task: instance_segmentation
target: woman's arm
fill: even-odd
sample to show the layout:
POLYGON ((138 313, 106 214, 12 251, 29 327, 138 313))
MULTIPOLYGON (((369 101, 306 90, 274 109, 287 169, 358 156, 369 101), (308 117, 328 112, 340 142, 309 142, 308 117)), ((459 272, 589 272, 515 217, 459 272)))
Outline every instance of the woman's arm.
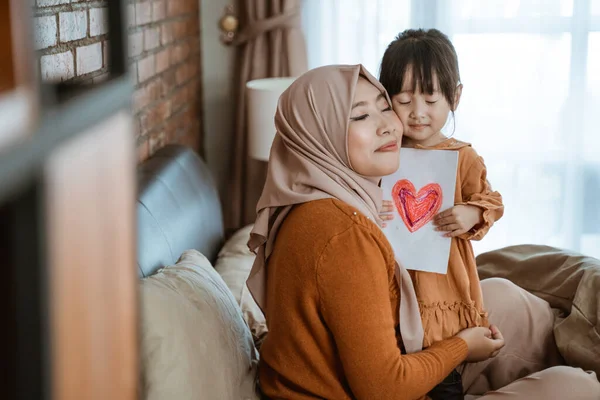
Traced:
POLYGON ((468 349, 465 341, 457 337, 442 341, 419 353, 408 355, 402 355, 397 345, 390 301, 388 272, 382 249, 382 244, 368 228, 359 225, 355 225, 343 233, 333 238, 321 255, 317 271, 317 279, 322 315, 334 338, 346 377, 355 396, 359 399, 416 399, 425 395, 467 357, 468 349))

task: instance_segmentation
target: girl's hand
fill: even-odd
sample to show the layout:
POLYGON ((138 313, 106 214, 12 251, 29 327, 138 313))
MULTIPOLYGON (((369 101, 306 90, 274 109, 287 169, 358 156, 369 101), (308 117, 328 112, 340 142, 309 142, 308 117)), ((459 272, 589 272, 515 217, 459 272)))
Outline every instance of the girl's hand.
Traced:
POLYGON ((468 349, 467 362, 480 362, 496 356, 505 345, 504 339, 501 333, 496 326, 492 325, 489 329, 481 327, 468 328, 460 332, 456 335, 464 340, 467 344, 468 349))
POLYGON ((393 202, 389 200, 383 200, 382 205, 381 211, 379 217, 384 221, 382 225, 382 227, 386 227, 388 225, 384 222, 394 219, 394 213, 393 215, 394 207, 393 202))
POLYGON ((433 220, 433 223, 436 231, 447 232, 443 235, 446 237, 455 237, 470 231, 474 226, 483 222, 483 210, 477 206, 467 205, 457 205, 436 215, 433 220))

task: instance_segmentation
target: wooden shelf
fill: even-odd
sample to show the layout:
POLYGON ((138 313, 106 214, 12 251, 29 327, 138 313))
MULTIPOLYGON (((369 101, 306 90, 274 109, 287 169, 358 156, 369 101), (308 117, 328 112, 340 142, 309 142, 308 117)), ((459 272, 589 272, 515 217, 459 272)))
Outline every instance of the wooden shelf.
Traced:
POLYGON ((38 119, 39 101, 36 78, 35 56, 32 44, 31 20, 27 1, 16 0, 0 1, 0 155, 6 149, 18 142, 25 139, 33 130, 38 119))

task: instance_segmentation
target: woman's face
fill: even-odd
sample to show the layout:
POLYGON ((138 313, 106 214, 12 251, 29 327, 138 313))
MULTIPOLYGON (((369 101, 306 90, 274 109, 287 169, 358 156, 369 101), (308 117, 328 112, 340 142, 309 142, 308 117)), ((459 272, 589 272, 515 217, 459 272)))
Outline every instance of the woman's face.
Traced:
POLYGON ((394 173, 399 168, 399 151, 403 129, 400 120, 387 101, 385 95, 365 78, 360 77, 355 90, 348 131, 348 154, 352 168, 356 172, 377 182, 384 176, 394 173))

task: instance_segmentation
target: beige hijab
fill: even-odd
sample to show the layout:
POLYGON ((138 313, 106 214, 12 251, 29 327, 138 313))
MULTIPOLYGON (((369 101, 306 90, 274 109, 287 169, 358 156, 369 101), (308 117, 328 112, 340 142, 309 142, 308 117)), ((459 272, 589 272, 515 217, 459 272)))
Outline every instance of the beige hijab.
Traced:
MULTIPOLYGON (((361 74, 384 94, 386 89, 361 65, 339 65, 316 68, 299 77, 280 97, 275 119, 277 133, 272 146, 265 185, 257 207, 257 217, 248 245, 257 255, 247 283, 249 290, 262 310, 266 311, 266 261, 271 253, 278 230, 293 205, 326 198, 335 198, 356 208, 363 214, 380 225, 379 211, 382 204, 382 192, 379 186, 353 171, 348 155, 347 134, 354 91, 361 74)), ((400 327, 404 346, 409 353, 422 350, 423 331, 418 305, 410 276, 404 268, 399 265, 396 275, 401 288, 400 311, 400 327)))

